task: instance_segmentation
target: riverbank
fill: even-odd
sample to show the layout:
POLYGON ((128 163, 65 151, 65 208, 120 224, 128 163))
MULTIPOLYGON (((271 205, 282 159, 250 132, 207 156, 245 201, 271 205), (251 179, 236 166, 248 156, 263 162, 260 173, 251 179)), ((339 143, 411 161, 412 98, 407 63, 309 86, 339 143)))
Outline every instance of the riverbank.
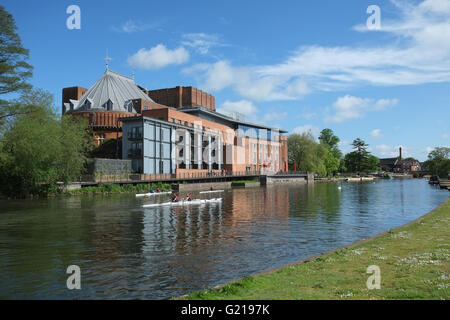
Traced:
MULTIPOLYGON (((129 184, 123 186, 116 184, 102 184, 98 186, 84 187, 79 189, 67 190, 62 191, 62 195, 75 195, 98 194, 109 194, 132 193, 145 193, 149 192, 150 188, 149 184, 139 184, 135 185, 129 184)), ((164 183, 156 183, 151 185, 151 186, 155 191, 158 187, 162 191, 171 191, 171 185, 164 183)))
POLYGON ((443 204, 428 214, 408 224, 355 244, 261 274, 246 278, 211 290, 196 292, 181 298, 210 300, 217 299, 249 300, 280 299, 284 300, 295 299, 450 299, 450 235, 448 231, 450 223, 450 198, 443 204), (367 290, 366 282, 370 275, 365 272, 370 265, 377 265, 381 272, 381 289, 367 290))

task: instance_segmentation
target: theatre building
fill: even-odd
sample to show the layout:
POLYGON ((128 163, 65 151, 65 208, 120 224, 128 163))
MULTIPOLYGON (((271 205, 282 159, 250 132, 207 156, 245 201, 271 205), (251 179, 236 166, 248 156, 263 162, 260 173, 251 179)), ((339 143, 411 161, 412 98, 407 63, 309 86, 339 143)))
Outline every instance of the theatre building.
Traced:
POLYGON ((63 88, 63 114, 70 114, 86 118, 94 133, 94 141, 98 146, 106 138, 122 137, 122 158, 131 160, 134 172, 145 174, 170 174, 183 175, 204 172, 212 173, 217 172, 252 172, 266 174, 287 170, 287 137, 283 135, 286 131, 257 124, 246 122, 241 114, 223 114, 215 111, 215 97, 194 87, 178 87, 166 89, 147 90, 135 84, 133 79, 107 69, 104 74, 89 90, 81 87, 63 88))

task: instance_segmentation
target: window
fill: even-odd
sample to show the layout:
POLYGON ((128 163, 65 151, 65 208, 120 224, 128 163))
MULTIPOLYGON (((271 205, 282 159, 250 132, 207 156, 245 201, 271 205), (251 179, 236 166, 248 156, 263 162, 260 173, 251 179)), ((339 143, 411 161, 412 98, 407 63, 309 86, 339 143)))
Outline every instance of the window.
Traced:
POLYGON ((173 118, 171 118, 171 122, 175 123, 175 119, 173 118))
POLYGON ((90 100, 91 99, 87 99, 84 104, 84 105, 86 109, 90 109, 92 106, 92 104, 90 100))
POLYGON ((109 98, 106 104, 106 108, 109 112, 110 111, 113 109, 113 103, 109 98))
POLYGON ((131 101, 130 100, 127 104, 126 102, 125 109, 127 109, 128 112, 133 112, 133 102, 131 101))
POLYGON ((178 120, 178 124, 181 124, 183 122, 180 120, 178 120))

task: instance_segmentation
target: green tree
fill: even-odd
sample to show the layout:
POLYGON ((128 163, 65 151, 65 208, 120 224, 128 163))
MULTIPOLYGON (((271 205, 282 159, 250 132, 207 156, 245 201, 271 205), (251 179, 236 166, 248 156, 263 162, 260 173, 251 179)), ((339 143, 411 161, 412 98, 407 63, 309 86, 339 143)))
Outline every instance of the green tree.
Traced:
POLYGON ((354 150, 346 155, 344 159, 346 168, 348 172, 361 173, 366 173, 372 171, 377 171, 379 168, 379 159, 371 154, 367 149, 368 145, 361 139, 357 138, 352 143, 354 150))
POLYGON ((340 159, 337 159, 331 150, 327 149, 326 155, 325 158, 325 164, 326 170, 328 175, 333 174, 339 171, 340 159))
POLYGON ((290 165, 291 167, 295 160, 298 170, 303 171, 315 172, 321 175, 326 175, 327 173, 325 161, 328 153, 327 149, 324 145, 317 143, 311 132, 310 131, 302 134, 291 134, 288 138, 288 156, 290 165))
POLYGON ((450 148, 446 147, 437 147, 428 154, 428 159, 425 163, 425 167, 427 167, 430 173, 434 175, 437 175, 443 178, 446 178, 450 172, 450 148))
POLYGON ((0 156, 2 160, 0 164, 0 177, 2 181, 0 188, 1 193, 10 196, 25 196, 29 194, 45 194, 54 190, 57 181, 67 182, 78 177, 82 171, 86 158, 85 154, 91 142, 87 137, 87 125, 82 119, 69 116, 60 117, 55 111, 53 105, 49 105, 49 94, 36 89, 19 99, 23 107, 34 111, 29 113, 18 115, 9 124, 4 133, 0 138, 0 156), (32 104, 28 105, 31 101, 29 96, 33 92, 33 99, 32 104))
POLYGON ((330 150, 333 154, 336 159, 340 160, 342 157, 342 152, 339 150, 338 145, 340 141, 339 137, 337 137, 331 129, 327 128, 322 130, 319 139, 320 142, 325 144, 328 145, 328 146, 330 150))
MULTIPOLYGON (((11 14, 6 11, 3 6, 0 6, 0 96, 11 93, 20 92, 25 89, 30 89, 31 87, 27 81, 32 75, 32 66, 25 61, 29 58, 29 51, 22 47, 20 36, 16 32, 17 28, 14 19, 11 14)), ((0 99, 0 119, 17 114, 24 111, 12 108, 6 100, 0 99)))
POLYGON ((333 174, 339 171, 340 163, 341 158, 342 160, 342 152, 338 149, 338 144, 340 140, 334 133, 331 129, 326 128, 322 130, 320 135, 319 140, 321 144, 325 145, 329 152, 326 156, 325 163, 327 174, 333 174))

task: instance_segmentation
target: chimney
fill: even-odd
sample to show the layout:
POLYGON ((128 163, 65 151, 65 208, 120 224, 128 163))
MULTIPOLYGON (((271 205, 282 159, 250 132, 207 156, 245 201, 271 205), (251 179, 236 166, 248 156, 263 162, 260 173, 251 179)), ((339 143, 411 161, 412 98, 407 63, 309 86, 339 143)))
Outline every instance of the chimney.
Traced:
POLYGON ((399 147, 399 160, 402 160, 402 147, 399 147))

